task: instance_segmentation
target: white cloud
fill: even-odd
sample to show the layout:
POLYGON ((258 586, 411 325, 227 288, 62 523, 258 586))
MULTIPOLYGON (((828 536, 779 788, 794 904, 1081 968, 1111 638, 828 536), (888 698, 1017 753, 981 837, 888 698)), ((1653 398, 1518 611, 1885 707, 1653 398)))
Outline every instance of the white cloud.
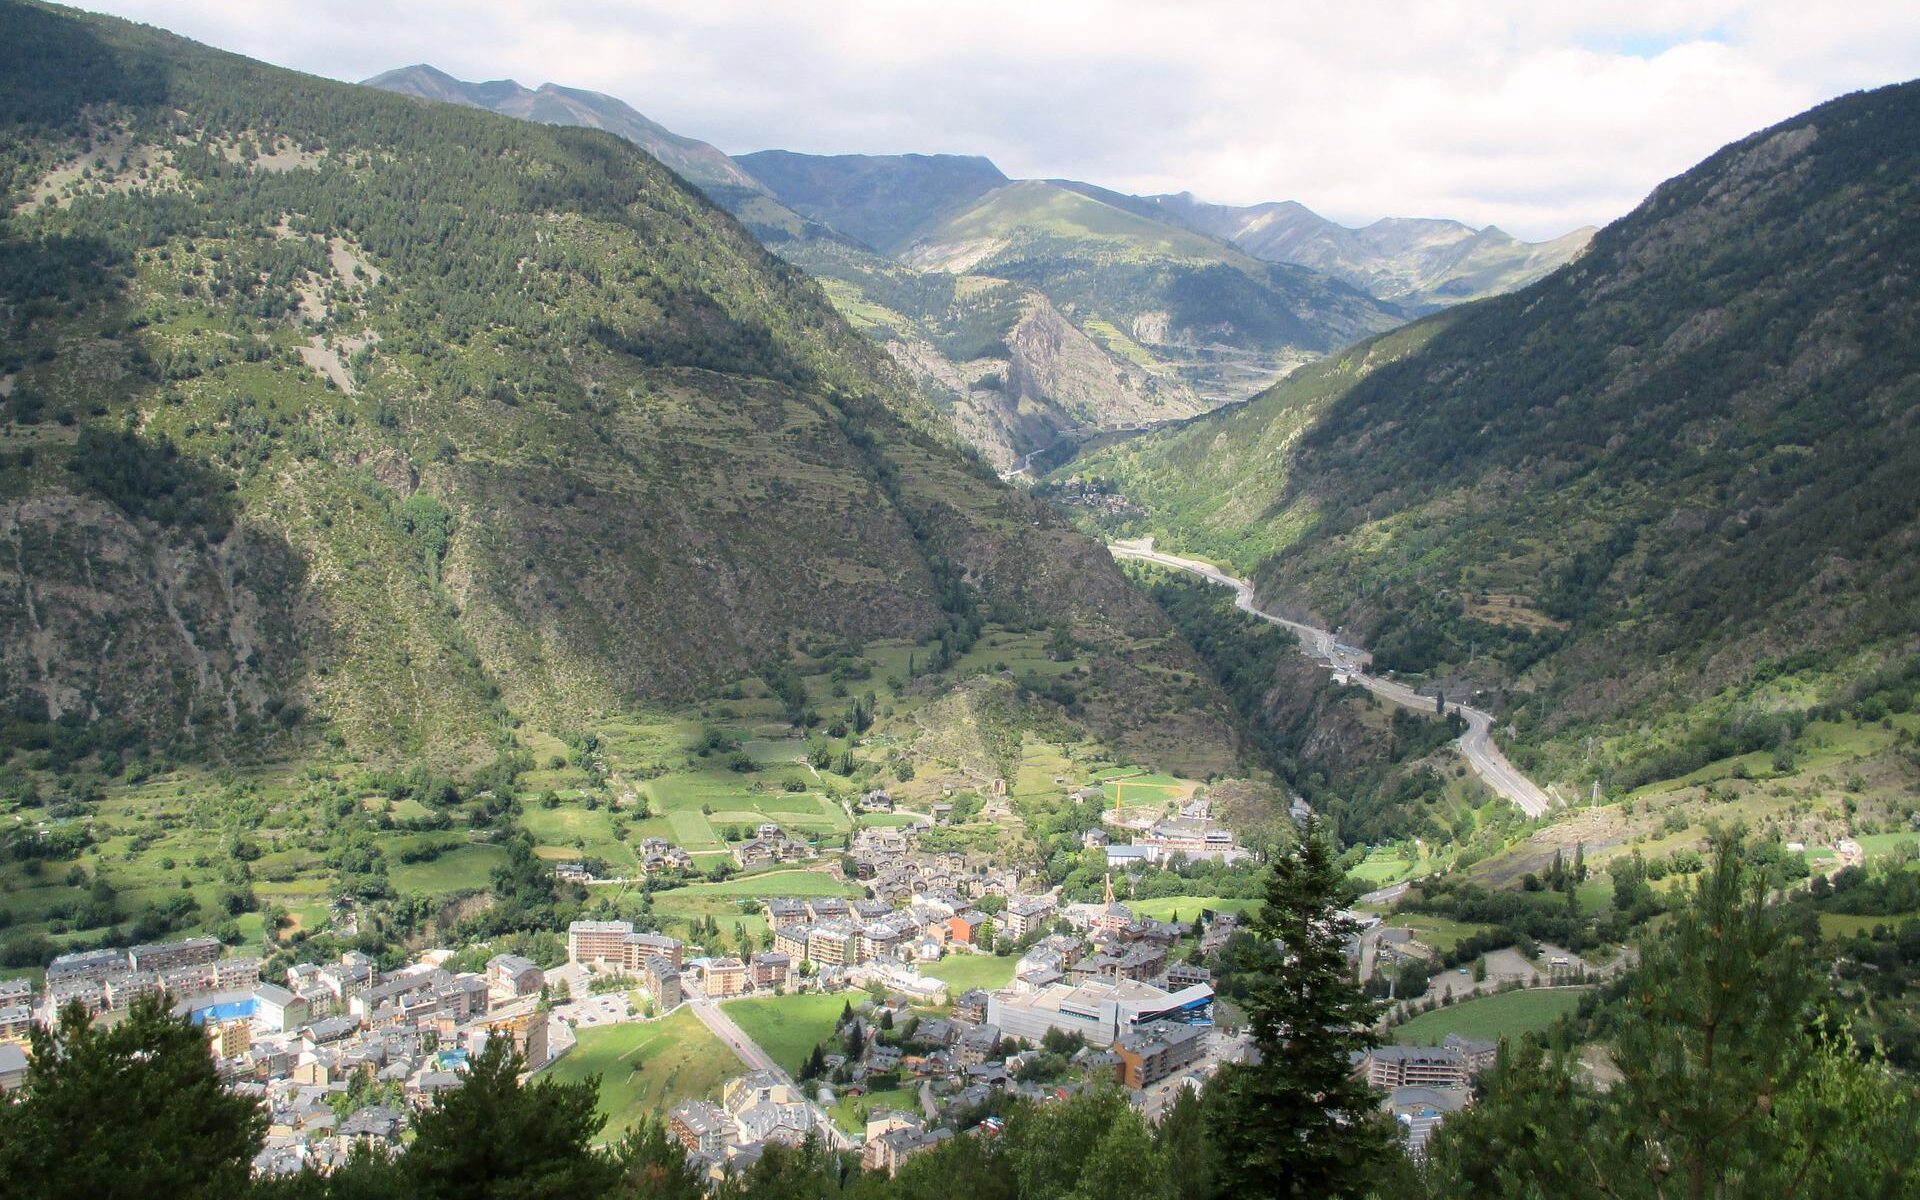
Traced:
POLYGON ((284 65, 348 80, 422 60, 465 78, 515 77, 531 86, 547 80, 609 92, 672 128, 736 152, 773 146, 816 152, 936 151, 989 154, 1011 175, 1070 176, 1131 191, 1187 190, 1226 203, 1292 198, 1349 223, 1390 215, 1444 215, 1538 237, 1617 217, 1659 182, 1732 140, 1836 94, 1920 76, 1920 12, 1907 0, 1631 0, 1580 6, 1517 0, 1243 2, 1239 0, 819 0, 800 4, 761 0, 494 0, 86 0, 86 4, 284 65))

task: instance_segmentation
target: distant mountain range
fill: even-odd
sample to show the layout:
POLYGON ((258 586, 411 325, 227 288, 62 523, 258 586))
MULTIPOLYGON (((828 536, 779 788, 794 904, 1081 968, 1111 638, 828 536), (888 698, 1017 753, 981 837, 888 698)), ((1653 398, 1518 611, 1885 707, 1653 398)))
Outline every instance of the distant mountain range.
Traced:
POLYGON ((731 158, 707 143, 675 134, 613 97, 549 84, 532 90, 510 80, 470 83, 418 64, 366 80, 369 86, 542 122, 607 129, 636 143, 726 208, 771 249, 820 279, 836 306, 855 326, 884 344, 965 439, 1002 470, 1032 452, 1094 433, 1183 419, 1251 395, 1303 363, 1443 305, 1522 287, 1579 254, 1591 230, 1539 245, 1449 221, 1390 220, 1352 231, 1292 203, 1237 208, 1199 203, 1188 196, 1135 197, 1071 180, 1011 180, 986 158, 953 155, 819 156, 772 149, 731 158))
POLYGON ((1577 257, 1594 235, 1593 227, 1584 227, 1547 242, 1528 244, 1492 226, 1477 230, 1453 219, 1385 218, 1358 229, 1340 225, 1291 200, 1236 207, 1201 202, 1188 193, 1142 197, 1123 195, 1069 181, 1060 185, 1155 218, 1171 221, 1224 241, 1256 259, 1312 267, 1407 308, 1421 311, 1516 290, 1577 257))

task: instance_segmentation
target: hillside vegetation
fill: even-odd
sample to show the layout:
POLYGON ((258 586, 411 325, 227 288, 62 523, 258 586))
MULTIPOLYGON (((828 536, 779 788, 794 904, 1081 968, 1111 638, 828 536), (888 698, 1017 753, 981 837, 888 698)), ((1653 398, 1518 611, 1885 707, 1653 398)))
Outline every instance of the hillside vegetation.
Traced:
POLYGON ((850 331, 815 286, 652 159, 606 133, 528 123, 304 77, 120 22, 16 2, 1 6, 0 317, 8 331, 0 366, 0 686, 17 746, 67 760, 250 739, 280 754, 318 735, 355 753, 403 752, 455 766, 483 761, 516 721, 568 728, 641 702, 687 699, 785 656, 795 637, 906 639, 962 649, 984 623, 1069 629, 1123 700, 1087 711, 1140 714, 1155 708, 1153 666, 1187 654, 1098 548, 954 450, 940 422, 877 346, 850 331))
POLYGON ((1102 504, 1105 523, 1253 569, 1262 595, 1356 630, 1384 668, 1451 676, 1459 688, 1514 683, 1499 703, 1534 745, 1533 768, 1625 786, 1792 739, 1791 714, 1886 693, 1897 707, 1911 698, 1866 676, 1881 662, 1911 654, 1920 584, 1913 567, 1920 497, 1920 374, 1914 298, 1920 84, 1849 96, 1734 144, 1657 190, 1640 209, 1601 232, 1581 259, 1526 291, 1441 313, 1304 370, 1242 408, 1110 450, 1067 469, 1133 502, 1102 504), (1585 733, 1609 735, 1596 754, 1585 733))

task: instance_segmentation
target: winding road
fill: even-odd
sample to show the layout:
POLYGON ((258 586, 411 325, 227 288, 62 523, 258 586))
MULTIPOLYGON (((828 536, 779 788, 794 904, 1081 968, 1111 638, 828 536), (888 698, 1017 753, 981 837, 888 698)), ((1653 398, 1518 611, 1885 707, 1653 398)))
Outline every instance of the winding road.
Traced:
MULTIPOLYGON (((1248 581, 1231 576, 1211 564, 1154 551, 1151 538, 1109 543, 1113 557, 1146 561, 1195 574, 1215 584, 1234 589, 1237 608, 1296 633, 1306 653, 1331 665, 1331 669, 1385 699, 1413 708, 1432 709, 1435 697, 1422 695, 1403 684, 1365 673, 1365 653, 1340 644, 1330 631, 1281 617, 1256 607, 1253 587, 1248 581)), ((1465 704, 1449 703, 1446 710, 1460 714, 1468 727, 1454 743, 1469 765, 1492 790, 1535 819, 1547 813, 1550 798, 1507 760, 1490 736, 1493 715, 1465 704)))

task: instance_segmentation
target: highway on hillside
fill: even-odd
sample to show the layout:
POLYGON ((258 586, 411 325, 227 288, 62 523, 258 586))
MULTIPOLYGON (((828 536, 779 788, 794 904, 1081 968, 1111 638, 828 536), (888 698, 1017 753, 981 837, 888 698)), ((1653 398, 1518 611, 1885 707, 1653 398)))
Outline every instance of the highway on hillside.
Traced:
POLYGON ((853 1141, 838 1129, 830 1118, 813 1100, 804 1086, 796 1083, 787 1071, 781 1067, 722 1010, 721 1006, 710 999, 696 986, 687 986, 685 990, 685 1001, 700 1021, 733 1052, 750 1071, 767 1071, 792 1088, 805 1099, 816 1115, 818 1126, 823 1130, 832 1148, 838 1150, 854 1149, 853 1141))
MULTIPOLYGON (((1281 617, 1256 607, 1253 585, 1204 562, 1154 551, 1151 538, 1109 543, 1109 551, 1117 558, 1133 558, 1185 571, 1234 590, 1237 608, 1295 632, 1308 655, 1331 664, 1332 670, 1386 699, 1409 707, 1432 709, 1435 697, 1423 696, 1403 684, 1364 672, 1361 652, 1341 645, 1330 631, 1281 617)), ((1451 702, 1447 710, 1460 713, 1468 727, 1455 744, 1472 769, 1497 794, 1518 806, 1530 817, 1541 817, 1551 804, 1546 794, 1508 761, 1491 738, 1492 714, 1467 705, 1451 702)))

